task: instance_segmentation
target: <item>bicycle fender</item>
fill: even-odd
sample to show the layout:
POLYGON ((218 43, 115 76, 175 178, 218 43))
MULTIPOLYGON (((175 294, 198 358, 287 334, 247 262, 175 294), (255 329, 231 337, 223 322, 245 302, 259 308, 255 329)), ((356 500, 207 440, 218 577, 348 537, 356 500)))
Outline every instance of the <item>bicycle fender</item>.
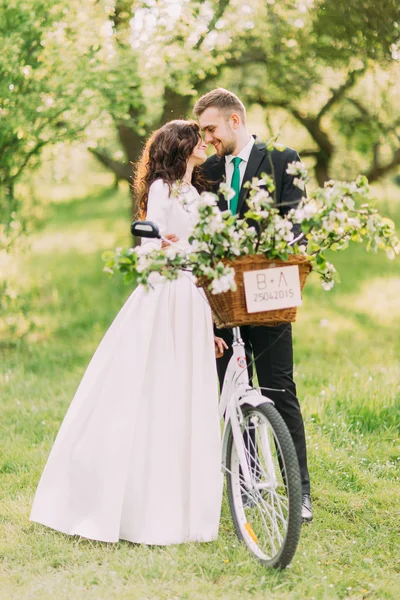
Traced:
POLYGON ((248 404, 254 407, 254 408, 259 406, 262 404, 268 403, 274 405, 274 403, 269 397, 263 396, 259 390, 253 388, 249 390, 239 398, 239 405, 241 406, 245 404, 248 404))

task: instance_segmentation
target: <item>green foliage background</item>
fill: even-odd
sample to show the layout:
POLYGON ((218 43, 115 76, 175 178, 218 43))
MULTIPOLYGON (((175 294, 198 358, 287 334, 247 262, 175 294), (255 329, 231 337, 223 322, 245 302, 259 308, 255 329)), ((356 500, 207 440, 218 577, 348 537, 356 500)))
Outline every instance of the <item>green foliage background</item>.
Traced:
MULTIPOLYGON (((239 599, 246 598, 299 599, 397 599, 399 569, 398 537, 400 478, 400 448, 398 432, 400 389, 399 340, 400 314, 398 301, 400 273, 399 262, 389 262, 384 255, 370 255, 356 245, 338 258, 342 282, 333 292, 325 293, 312 274, 306 286, 304 303, 294 328, 296 381, 305 417, 315 515, 313 525, 303 528, 301 542, 291 568, 282 573, 270 572, 258 565, 237 542, 225 500, 218 542, 163 548, 148 548, 123 542, 111 545, 70 538, 27 520, 36 486, 61 421, 92 354, 130 290, 120 279, 108 279, 101 273, 103 248, 127 244, 127 216, 130 201, 126 190, 104 190, 98 183, 89 194, 70 199, 71 189, 57 186, 58 200, 46 204, 46 217, 40 230, 32 235, 30 250, 8 259, 7 268, 12 285, 16 285, 27 308, 28 325, 22 314, 8 325, 14 329, 2 333, 0 347, 0 388, 2 415, 0 430, 0 598, 59 599, 81 598, 134 599, 239 599)), ((380 188, 380 209, 400 222, 399 198, 394 202, 395 187, 380 188)))
POLYGON ((299 150, 319 183, 329 178, 351 178, 362 172, 381 184, 375 188, 380 211, 400 223, 399 189, 394 182, 400 160, 398 101, 399 91, 399 4, 394 0, 247 1, 193 2, 106 0, 0 0, 0 451, 0 598, 119 598, 170 598, 390 599, 399 597, 398 537, 400 480, 399 475, 399 264, 352 247, 338 259, 342 284, 327 294, 311 276, 295 330, 296 379, 305 416, 313 486, 315 523, 303 531, 301 545, 291 568, 282 573, 266 572, 237 544, 225 502, 219 540, 213 544, 154 549, 122 543, 114 546, 69 538, 28 522, 33 494, 58 428, 92 353, 130 291, 121 281, 107 279, 102 272, 101 251, 131 242, 128 234, 132 203, 128 187, 134 163, 149 132, 171 118, 190 115, 196 96, 218 85, 229 87, 247 101, 251 130, 266 138, 280 133, 280 141, 299 150))

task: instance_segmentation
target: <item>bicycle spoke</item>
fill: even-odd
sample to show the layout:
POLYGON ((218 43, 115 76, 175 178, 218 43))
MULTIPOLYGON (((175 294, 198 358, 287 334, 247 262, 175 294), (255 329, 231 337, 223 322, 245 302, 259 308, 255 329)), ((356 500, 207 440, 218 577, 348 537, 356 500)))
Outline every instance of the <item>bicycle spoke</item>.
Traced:
POLYGON ((274 542, 274 537, 270 532, 270 521, 271 523, 270 515, 266 515, 268 516, 268 523, 263 512, 259 504, 257 503, 256 502, 256 506, 261 516, 261 518, 263 522, 264 528, 263 528, 269 539, 271 548, 272 548, 272 551, 275 555, 276 551, 276 548, 274 542))
MULTIPOLYGON (((276 532, 278 539, 280 545, 283 541, 283 537, 280 531, 280 528, 277 522, 276 516, 277 518, 277 516, 275 512, 271 506, 272 510, 269 510, 270 507, 268 507, 264 499, 264 498, 260 497, 261 501, 264 506, 267 513, 270 519, 270 521, 273 526, 273 531, 276 532)), ((282 524, 286 526, 286 519, 282 519, 282 524)))

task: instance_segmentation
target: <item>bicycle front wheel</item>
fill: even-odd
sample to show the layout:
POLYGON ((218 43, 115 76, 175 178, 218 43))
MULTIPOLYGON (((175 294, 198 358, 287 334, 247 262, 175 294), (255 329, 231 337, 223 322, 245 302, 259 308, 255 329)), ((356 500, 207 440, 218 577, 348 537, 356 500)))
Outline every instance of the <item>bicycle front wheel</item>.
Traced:
POLYGON ((255 407, 248 405, 242 406, 243 421, 241 425, 243 440, 240 440, 250 473, 250 483, 246 483, 243 476, 237 448, 231 431, 228 438, 226 470, 228 498, 233 521, 238 536, 257 559, 267 566, 277 568, 285 568, 294 556, 299 541, 301 526, 301 506, 302 500, 301 483, 298 459, 290 433, 282 418, 272 404, 266 403, 255 407))

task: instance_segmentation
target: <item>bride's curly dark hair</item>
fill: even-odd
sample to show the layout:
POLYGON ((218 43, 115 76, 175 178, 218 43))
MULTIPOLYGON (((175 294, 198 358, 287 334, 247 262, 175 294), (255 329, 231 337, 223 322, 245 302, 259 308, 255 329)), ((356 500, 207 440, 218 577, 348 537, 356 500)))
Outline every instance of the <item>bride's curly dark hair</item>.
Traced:
MULTIPOLYGON (((134 190, 136 195, 139 215, 139 219, 145 219, 146 215, 149 189, 152 183, 158 179, 162 179, 171 188, 173 184, 182 179, 186 172, 188 159, 201 138, 200 126, 194 121, 188 120, 174 120, 167 123, 151 135, 146 144, 137 165, 134 183, 134 190)), ((192 184, 200 193, 206 189, 206 182, 202 177, 200 169, 196 166, 193 170, 192 184)))

